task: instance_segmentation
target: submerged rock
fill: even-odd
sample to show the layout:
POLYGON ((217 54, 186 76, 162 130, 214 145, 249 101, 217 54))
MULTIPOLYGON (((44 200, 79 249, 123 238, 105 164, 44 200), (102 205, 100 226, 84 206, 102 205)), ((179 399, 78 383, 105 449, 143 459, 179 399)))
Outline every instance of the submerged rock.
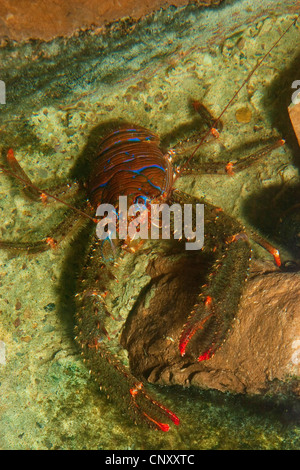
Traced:
POLYGON ((153 287, 155 291, 150 300, 145 296, 136 309, 123 335, 123 341, 128 349, 131 367, 135 374, 147 378, 149 382, 168 385, 179 384, 185 386, 195 385, 205 389, 209 388, 239 393, 256 394, 279 392, 291 392, 300 396, 299 376, 300 372, 300 277, 299 273, 283 273, 273 268, 272 264, 264 263, 256 263, 249 278, 232 331, 224 345, 220 348, 212 359, 195 363, 187 354, 182 358, 179 353, 177 338, 193 304, 197 278, 196 274, 197 266, 181 267, 175 272, 165 260, 149 269, 153 278, 153 287))
MULTIPOLYGON (((1 20, 0 29, 0 39, 4 38, 8 38, 20 41, 31 39, 38 39, 49 40, 58 36, 70 36, 79 30, 84 30, 90 28, 91 26, 104 29, 107 24, 114 22, 122 18, 129 18, 134 22, 153 12, 162 8, 166 8, 171 5, 178 7, 192 3, 187 0, 157 0, 138 2, 134 0, 119 0, 112 5, 111 0, 74 0, 71 2, 65 0, 58 2, 54 0, 50 0, 40 8, 36 5, 32 5, 31 0, 18 2, 17 6, 13 0, 2 0, 0 7, 1 20)), ((200 6, 218 5, 224 0, 195 0, 194 3, 200 6)))
POLYGON ((291 104, 288 109, 289 115, 295 132, 297 139, 300 145, 300 103, 296 103, 298 104, 291 104))

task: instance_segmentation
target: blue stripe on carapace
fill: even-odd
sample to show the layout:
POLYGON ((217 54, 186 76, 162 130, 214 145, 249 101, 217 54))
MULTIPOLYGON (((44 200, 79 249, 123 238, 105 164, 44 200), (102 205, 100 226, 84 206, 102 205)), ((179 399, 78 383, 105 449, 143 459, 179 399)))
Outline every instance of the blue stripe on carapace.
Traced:
POLYGON ((124 140, 124 139, 119 140, 115 141, 112 143, 107 147, 102 150, 96 158, 98 159, 99 158, 113 147, 123 143, 123 144, 127 142, 133 142, 137 143, 138 142, 142 142, 142 139, 141 139, 137 137, 132 137, 134 138, 128 138, 124 140))
MULTIPOLYGON (((121 172, 125 172, 132 173, 138 175, 140 175, 143 170, 150 168, 157 168, 163 171, 163 172, 167 171, 162 166, 156 165, 152 165, 150 166, 146 166, 138 170, 133 170, 125 169, 127 170, 121 169, 117 170, 106 182, 98 185, 90 190, 91 193, 95 192, 97 189, 104 188, 107 186, 111 178, 116 174, 121 172)), ((153 183, 147 178, 147 182, 153 187, 159 190, 159 191, 163 191, 161 187, 157 186, 153 183)))

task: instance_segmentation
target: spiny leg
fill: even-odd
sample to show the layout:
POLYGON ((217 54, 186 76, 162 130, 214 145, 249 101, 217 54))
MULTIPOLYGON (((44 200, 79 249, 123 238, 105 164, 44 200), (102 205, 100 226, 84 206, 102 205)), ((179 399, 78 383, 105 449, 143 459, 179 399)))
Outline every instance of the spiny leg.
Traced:
MULTIPOLYGON (((203 252, 215 254, 216 260, 208 275, 206 283, 202 286, 198 301, 194 307, 182 331, 179 342, 179 348, 181 355, 185 355, 187 346, 189 354, 201 361, 212 357, 225 340, 238 309, 239 302, 248 273, 251 251, 249 238, 244 227, 236 220, 225 214, 221 209, 209 204, 203 199, 192 198, 177 190, 173 192, 172 202, 196 204, 204 203, 205 237, 203 252)), ((259 243, 273 255, 278 267, 281 263, 279 252, 273 246, 251 231, 250 236, 259 243)))
MULTIPOLYGON (((22 182, 23 186, 23 191, 26 196, 30 199, 36 201, 40 199, 40 193, 34 186, 32 182, 28 176, 24 171, 20 165, 15 157, 12 149, 9 149, 7 153, 7 161, 13 173, 9 172, 7 174, 11 174, 20 181, 22 182)), ((1 165, 0 168, 5 174, 7 172, 3 165, 1 165)))
POLYGON ((114 281, 113 267, 117 262, 104 263, 101 257, 101 241, 94 238, 88 253, 85 265, 82 271, 82 276, 79 282, 78 293, 76 297, 77 305, 76 324, 76 339, 80 345, 84 359, 99 385, 101 390, 105 390, 109 398, 113 398, 125 412, 129 412, 139 421, 147 423, 152 428, 164 431, 169 431, 169 425, 163 422, 167 417, 176 425, 180 424, 177 416, 160 403, 148 393, 143 383, 133 376, 129 370, 117 357, 120 353, 120 347, 118 335, 122 325, 120 322, 113 338, 108 330, 107 324, 111 325, 114 320, 106 303, 106 292, 114 281))
POLYGON ((188 351, 189 355, 196 357, 199 361, 211 358, 225 340, 228 334, 237 311, 245 280, 247 277, 251 252, 249 240, 244 228, 239 222, 227 215, 220 209, 209 204, 204 200, 185 195, 176 190, 173 195, 172 202, 197 204, 204 203, 205 238, 202 252, 214 257, 215 261, 207 276, 206 282, 201 288, 198 301, 189 316, 180 336, 179 343, 179 349, 182 356, 188 351))
POLYGON ((219 123, 221 119, 228 109, 232 104, 241 91, 247 84, 256 71, 267 58, 282 39, 288 32, 296 23, 300 16, 297 16, 295 20, 292 21, 288 27, 278 38, 265 53, 257 63, 253 69, 249 72, 245 79, 230 99, 217 118, 213 123, 210 128, 202 137, 190 155, 176 175, 175 180, 176 181, 188 166, 190 162, 194 157, 198 150, 203 144, 206 140, 209 135, 215 131, 218 133, 217 128, 219 123))
POLYGON ((196 148, 196 150, 213 141, 220 138, 220 133, 223 129, 223 125, 220 119, 216 119, 206 107, 199 101, 193 100, 192 105, 194 109, 201 117, 209 130, 202 137, 198 135, 193 136, 186 140, 181 141, 178 146, 171 150, 169 154, 172 160, 187 153, 191 153, 186 162, 181 167, 177 166, 177 176, 193 174, 226 174, 232 176, 235 174, 240 172, 254 164, 277 148, 285 144, 284 139, 277 139, 252 153, 236 160, 231 160, 226 163, 224 161, 204 162, 197 168, 192 168, 187 165, 195 155, 195 146, 194 151, 190 152, 190 148, 183 147, 183 152, 181 148, 188 141, 190 146, 193 146, 192 142, 196 143, 200 141, 196 148), (213 126, 217 124, 217 128, 213 126))
POLYGON ((218 348, 221 346, 226 337, 236 313, 244 282, 247 276, 247 268, 249 264, 250 254, 250 250, 248 238, 245 232, 239 232, 228 239, 228 246, 224 249, 222 257, 215 264, 210 278, 199 296, 199 300, 192 311, 187 323, 184 327, 180 338, 179 349, 182 356, 185 355, 186 349, 192 338, 199 330, 203 330, 203 336, 201 340, 201 349, 198 357, 198 361, 206 360, 213 356, 218 348))
POLYGON ((51 234, 41 240, 30 242, 23 242, 0 240, 0 249, 15 251, 25 252, 28 254, 32 254, 46 251, 50 249, 54 249, 61 245, 65 241, 71 237, 75 233, 87 222, 86 218, 76 213, 70 213, 64 219, 51 233, 51 234))
POLYGON ((237 173, 247 168, 256 163, 261 159, 268 155, 274 150, 284 145, 285 141, 282 139, 278 139, 271 144, 267 145, 260 149, 247 156, 243 157, 236 161, 230 161, 226 163, 222 162, 211 162, 203 163, 197 168, 191 168, 185 167, 181 172, 180 168, 181 175, 202 174, 220 174, 232 176, 237 173))
POLYGON ((193 100, 192 99, 191 104, 193 108, 200 116, 207 126, 207 127, 215 137, 218 137, 223 128, 223 124, 221 120, 216 121, 218 120, 205 105, 201 102, 197 100, 193 100), (213 126, 217 121, 217 128, 213 126))
MULTIPOLYGON (((224 165, 224 162, 211 162, 202 164, 200 168, 185 168, 182 172, 183 175, 196 174, 202 173, 203 174, 225 174, 233 176, 243 170, 256 163, 261 159, 270 154, 274 150, 284 145, 285 141, 282 139, 278 139, 272 143, 256 151, 255 152, 240 159, 236 162, 231 161, 224 165)), ((281 262, 279 250, 261 236, 252 231, 250 233, 251 238, 269 252, 273 256, 275 264, 279 267, 281 266, 281 262)))
POLYGON ((156 400, 146 391, 143 383, 133 376, 127 368, 120 362, 118 358, 109 351, 104 343, 99 339, 95 338, 94 343, 84 343, 79 340, 84 359, 99 385, 100 389, 107 392, 107 398, 113 398, 118 405, 126 412, 133 414, 134 418, 141 422, 145 422, 149 427, 166 432, 170 429, 169 424, 162 422, 162 419, 168 418, 176 425, 180 424, 177 416, 156 400))
POLYGON ((250 235, 253 240, 261 246, 273 256, 275 264, 279 267, 280 267, 282 263, 281 260, 279 250, 271 244, 265 239, 251 230, 250 235))
MULTIPOLYGON (((34 201, 41 201, 44 203, 50 199, 60 202, 72 209, 73 213, 69 214, 52 232, 50 235, 41 240, 30 242, 13 242, 0 240, 0 249, 4 249, 18 251, 25 251, 28 253, 33 253, 42 252, 52 248, 56 248, 61 242, 69 237, 88 219, 90 219, 95 222, 91 213, 84 212, 77 207, 72 206, 59 197, 67 198, 65 197, 74 197, 79 194, 79 188, 75 185, 65 184, 56 188, 50 193, 41 189, 33 184, 31 180, 22 168, 15 157, 12 148, 7 151, 7 161, 12 171, 8 170, 2 165, 0 165, 0 171, 9 175, 17 179, 23 186, 23 193, 29 198, 34 201)), ((86 209, 90 212, 90 207, 86 209)))
POLYGON ((16 158, 12 149, 9 149, 7 153, 7 161, 11 170, 8 170, 4 165, 0 164, 0 171, 11 176, 19 181, 23 186, 22 190, 25 196, 31 200, 36 201, 48 202, 49 199, 56 200, 63 202, 67 199, 75 197, 79 195, 81 189, 77 182, 65 183, 56 187, 52 189, 43 190, 36 186, 22 168, 16 158))
MULTIPOLYGON (((190 315, 187 322, 182 331, 179 344, 179 349, 182 356, 185 355, 186 348, 195 334, 199 331, 203 329, 203 335, 201 341, 202 348, 198 357, 198 361, 206 360, 212 357, 224 341, 226 337, 238 308, 239 300, 241 296, 244 282, 247 277, 247 272, 249 265, 251 251, 248 237, 245 231, 240 231, 227 238, 225 247, 222 256, 215 264, 206 285, 204 285, 198 301, 190 315)), ((251 233, 251 237, 271 253, 274 257, 275 263, 280 266, 281 262, 278 250, 256 234, 251 233)))

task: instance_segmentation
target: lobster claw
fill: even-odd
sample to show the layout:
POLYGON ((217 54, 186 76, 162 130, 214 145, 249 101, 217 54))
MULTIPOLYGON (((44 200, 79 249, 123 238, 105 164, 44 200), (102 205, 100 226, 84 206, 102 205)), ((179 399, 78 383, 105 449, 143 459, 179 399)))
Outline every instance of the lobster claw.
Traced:
POLYGON ((199 361, 210 359, 226 340, 236 314, 247 274, 251 255, 251 249, 248 237, 241 224, 212 205, 205 203, 205 216, 206 224, 211 226, 211 232, 206 234, 207 242, 204 247, 209 245, 213 239, 216 246, 207 248, 215 252, 216 260, 208 277, 205 285, 201 287, 198 300, 191 312, 179 338, 179 350, 182 357, 187 353, 199 361))
MULTIPOLYGON (((180 353, 182 357, 185 355, 187 346, 193 337, 197 332, 201 332, 201 336, 205 335, 206 331, 212 329, 215 325, 216 316, 212 298, 211 296, 206 296, 200 304, 196 304, 187 323, 184 327, 180 337, 179 346, 180 353)), ((215 354, 216 346, 215 338, 211 339, 207 334, 207 339, 208 339, 202 347, 202 351, 198 357, 198 361, 209 359, 215 354)))

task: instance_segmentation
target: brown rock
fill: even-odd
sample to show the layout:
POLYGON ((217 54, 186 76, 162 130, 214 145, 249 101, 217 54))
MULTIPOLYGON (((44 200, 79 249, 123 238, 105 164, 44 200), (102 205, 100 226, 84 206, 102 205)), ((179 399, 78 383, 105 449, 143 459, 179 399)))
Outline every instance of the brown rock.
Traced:
POLYGON ((254 394, 281 391, 291 391, 296 394, 300 394, 299 379, 300 369, 300 275, 296 273, 282 273, 270 264, 256 265, 246 285, 244 295, 235 321, 227 340, 212 359, 196 363, 187 355, 181 358, 178 349, 178 339, 181 329, 194 302, 197 291, 199 265, 185 267, 183 264, 171 267, 165 259, 152 266, 153 283, 148 298, 147 294, 139 303, 124 331, 122 341, 129 351, 130 364, 134 374, 146 378, 149 382, 169 385, 178 384, 185 386, 193 385, 225 391, 254 394))
MULTIPOLYGON (((53 0, 34 2, 30 0, 1 0, 0 7, 0 38, 8 38, 20 41, 30 39, 37 39, 50 40, 57 36, 71 36, 76 30, 83 29, 87 29, 92 26, 102 27, 106 24, 122 18, 130 17, 136 20, 156 10, 173 5, 177 7, 191 3, 187 0, 144 0, 140 2, 133 0, 71 0, 60 0, 62 1, 53 0)), ((223 0, 195 0, 194 3, 200 6, 206 6, 219 4, 223 0)))
POLYGON ((291 104, 288 108, 289 115, 299 144, 300 146, 300 103, 296 104, 291 104))

